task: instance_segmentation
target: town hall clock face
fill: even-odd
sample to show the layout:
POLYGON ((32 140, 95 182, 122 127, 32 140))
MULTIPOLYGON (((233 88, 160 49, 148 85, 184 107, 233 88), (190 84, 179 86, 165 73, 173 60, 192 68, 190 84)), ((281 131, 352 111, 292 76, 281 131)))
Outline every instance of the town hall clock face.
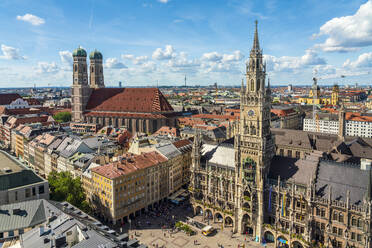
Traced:
POLYGON ((248 116, 254 116, 255 113, 254 110, 249 110, 248 112, 248 116))

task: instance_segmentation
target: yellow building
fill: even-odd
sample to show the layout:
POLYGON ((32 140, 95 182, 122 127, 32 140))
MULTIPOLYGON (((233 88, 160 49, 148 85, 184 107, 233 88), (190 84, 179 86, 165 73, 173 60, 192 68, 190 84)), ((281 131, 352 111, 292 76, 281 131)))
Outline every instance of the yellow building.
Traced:
POLYGON ((339 100, 339 88, 337 84, 333 86, 331 97, 327 96, 320 96, 320 88, 315 81, 312 87, 309 92, 309 96, 307 97, 303 97, 299 98, 299 103, 302 103, 310 105, 316 104, 317 105, 337 105, 339 100))
POLYGON ((153 168, 168 161, 165 157, 156 152, 152 152, 139 155, 124 154, 120 161, 96 167, 91 169, 92 181, 91 188, 93 209, 106 220, 115 224, 119 222, 127 222, 128 218, 132 218, 145 210, 149 204, 147 194, 151 186, 148 182, 148 168, 153 168))

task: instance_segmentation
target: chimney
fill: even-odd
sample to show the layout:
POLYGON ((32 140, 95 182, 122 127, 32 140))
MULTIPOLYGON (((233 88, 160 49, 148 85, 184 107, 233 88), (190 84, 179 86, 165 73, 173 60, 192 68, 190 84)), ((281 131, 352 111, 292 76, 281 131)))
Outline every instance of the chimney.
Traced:
POLYGON ((363 158, 361 160, 361 164, 360 169, 363 170, 369 170, 367 171, 371 170, 372 161, 371 159, 367 159, 363 158))

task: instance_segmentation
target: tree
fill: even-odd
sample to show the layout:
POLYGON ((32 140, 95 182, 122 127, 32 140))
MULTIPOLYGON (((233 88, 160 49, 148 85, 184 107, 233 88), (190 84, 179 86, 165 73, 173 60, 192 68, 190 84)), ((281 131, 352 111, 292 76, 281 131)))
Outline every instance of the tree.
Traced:
POLYGON ((60 112, 56 113, 53 117, 56 121, 60 123, 64 122, 68 122, 71 121, 71 113, 67 111, 63 112, 60 112))
POLYGON ((81 182, 80 178, 73 178, 70 172, 54 172, 49 175, 48 180, 50 188, 51 195, 51 199, 57 201, 66 201, 86 212, 90 212, 89 206, 86 200, 86 195, 82 186, 82 182, 81 182))

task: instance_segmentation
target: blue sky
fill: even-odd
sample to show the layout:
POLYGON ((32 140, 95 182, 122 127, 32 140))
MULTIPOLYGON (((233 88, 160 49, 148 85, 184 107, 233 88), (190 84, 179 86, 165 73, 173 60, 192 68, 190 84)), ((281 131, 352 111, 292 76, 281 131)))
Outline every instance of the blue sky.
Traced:
POLYGON ((340 0, 336 1, 324 0, 263 0, 259 1, 245 0, 123 0, 119 1, 97 0, 76 1, 0 0, 0 87, 45 86, 69 86, 72 82, 71 52, 80 45, 89 52, 96 48, 103 53, 104 61, 105 85, 114 86, 121 80, 123 85, 138 86, 163 85, 181 85, 186 74, 189 84, 207 85, 215 82, 226 85, 239 85, 243 76, 246 61, 251 47, 255 20, 259 20, 259 37, 268 67, 268 74, 273 84, 282 85, 291 83, 295 85, 310 84, 315 70, 322 84, 330 84, 334 82, 349 83, 371 84, 372 58, 372 0, 340 0), (343 80, 340 75, 347 75, 343 80))

